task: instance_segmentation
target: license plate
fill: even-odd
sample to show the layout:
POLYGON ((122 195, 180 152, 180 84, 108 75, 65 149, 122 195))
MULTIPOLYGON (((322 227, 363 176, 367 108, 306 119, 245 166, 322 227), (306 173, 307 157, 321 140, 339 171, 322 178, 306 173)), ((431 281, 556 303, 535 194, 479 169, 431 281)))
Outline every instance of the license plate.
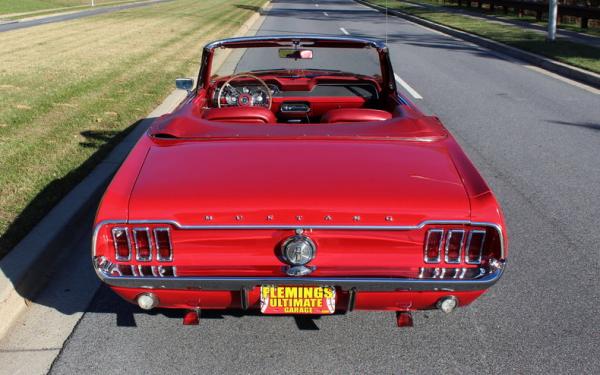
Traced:
POLYGON ((333 314, 335 310, 335 287, 307 286, 279 286, 263 285, 261 288, 261 312, 265 314, 333 314))

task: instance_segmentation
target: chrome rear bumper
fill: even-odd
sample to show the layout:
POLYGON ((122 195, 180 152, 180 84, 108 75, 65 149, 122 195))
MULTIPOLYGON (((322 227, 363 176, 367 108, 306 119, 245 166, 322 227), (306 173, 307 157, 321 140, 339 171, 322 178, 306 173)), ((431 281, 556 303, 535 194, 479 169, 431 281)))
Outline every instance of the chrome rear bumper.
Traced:
POLYGON ((182 290, 193 289, 216 290, 248 290, 260 285, 300 285, 323 286, 334 286, 346 291, 350 290, 361 291, 469 291, 484 290, 495 284, 503 274, 505 261, 496 261, 486 268, 481 268, 479 273, 469 278, 391 278, 315 277, 180 277, 114 276, 109 273, 110 267, 105 264, 96 264, 95 270, 101 280, 108 285, 116 287, 153 289, 175 289, 182 290))

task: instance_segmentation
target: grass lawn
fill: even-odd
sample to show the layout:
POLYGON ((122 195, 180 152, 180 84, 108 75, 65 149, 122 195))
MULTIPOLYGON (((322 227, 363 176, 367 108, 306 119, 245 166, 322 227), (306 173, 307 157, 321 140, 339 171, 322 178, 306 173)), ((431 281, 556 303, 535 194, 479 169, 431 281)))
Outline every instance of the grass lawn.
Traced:
MULTIPOLYGON (((0 16, 5 14, 22 13, 41 11, 58 8, 78 7, 85 6, 91 6, 91 0, 0 0, 0 16)), ((112 3, 119 2, 119 0, 95 0, 95 5, 102 5, 108 3, 112 3)))
POLYGON ((176 0, 167 3, 71 21, 0 33, 0 257, 13 247, 52 206, 93 168, 116 142, 123 137, 133 124, 148 113, 174 88, 174 78, 182 76, 194 76, 197 72, 202 47, 207 41, 230 36, 265 0, 238 0, 234 3, 215 0, 176 0))
MULTIPOLYGON (((402 2, 391 0, 387 2, 390 8, 397 9, 416 16, 457 29, 472 33, 525 50, 552 58, 565 63, 600 73, 600 49, 577 43, 560 40, 551 43, 546 41, 544 34, 527 30, 517 26, 503 25, 480 19, 444 12, 442 7, 435 9, 418 8, 402 2)), ((368 0, 379 5, 385 6, 386 0, 368 0)))

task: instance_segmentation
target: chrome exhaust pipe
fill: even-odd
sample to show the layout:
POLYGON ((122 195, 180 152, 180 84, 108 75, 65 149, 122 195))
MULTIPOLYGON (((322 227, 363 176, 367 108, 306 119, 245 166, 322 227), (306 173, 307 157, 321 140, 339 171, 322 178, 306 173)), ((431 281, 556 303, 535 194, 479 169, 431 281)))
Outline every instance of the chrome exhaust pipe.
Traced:
POLYGON ((445 313, 451 313, 458 305, 458 299, 454 296, 450 296, 444 297, 439 300, 436 305, 438 309, 439 309, 445 313))
POLYGON ((152 293, 141 293, 137 298, 137 302, 140 308, 144 309, 145 310, 150 310, 158 306, 159 302, 159 301, 156 295, 152 293))

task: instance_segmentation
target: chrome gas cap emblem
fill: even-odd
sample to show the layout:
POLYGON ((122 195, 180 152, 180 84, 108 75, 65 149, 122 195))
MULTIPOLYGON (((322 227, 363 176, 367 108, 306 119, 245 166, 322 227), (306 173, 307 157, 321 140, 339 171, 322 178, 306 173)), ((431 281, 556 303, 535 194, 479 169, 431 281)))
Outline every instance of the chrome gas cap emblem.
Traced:
POLYGON ((307 264, 313 259, 316 253, 316 246, 312 240, 302 234, 298 234, 287 239, 282 245, 282 254, 285 261, 294 266, 307 264))
POLYGON ((297 230, 296 235, 290 237, 284 241, 281 247, 281 254, 284 261, 291 265, 286 272, 291 276, 302 276, 310 273, 313 270, 304 266, 312 260, 313 260, 316 254, 316 245, 310 238, 302 234, 302 230, 297 230))

